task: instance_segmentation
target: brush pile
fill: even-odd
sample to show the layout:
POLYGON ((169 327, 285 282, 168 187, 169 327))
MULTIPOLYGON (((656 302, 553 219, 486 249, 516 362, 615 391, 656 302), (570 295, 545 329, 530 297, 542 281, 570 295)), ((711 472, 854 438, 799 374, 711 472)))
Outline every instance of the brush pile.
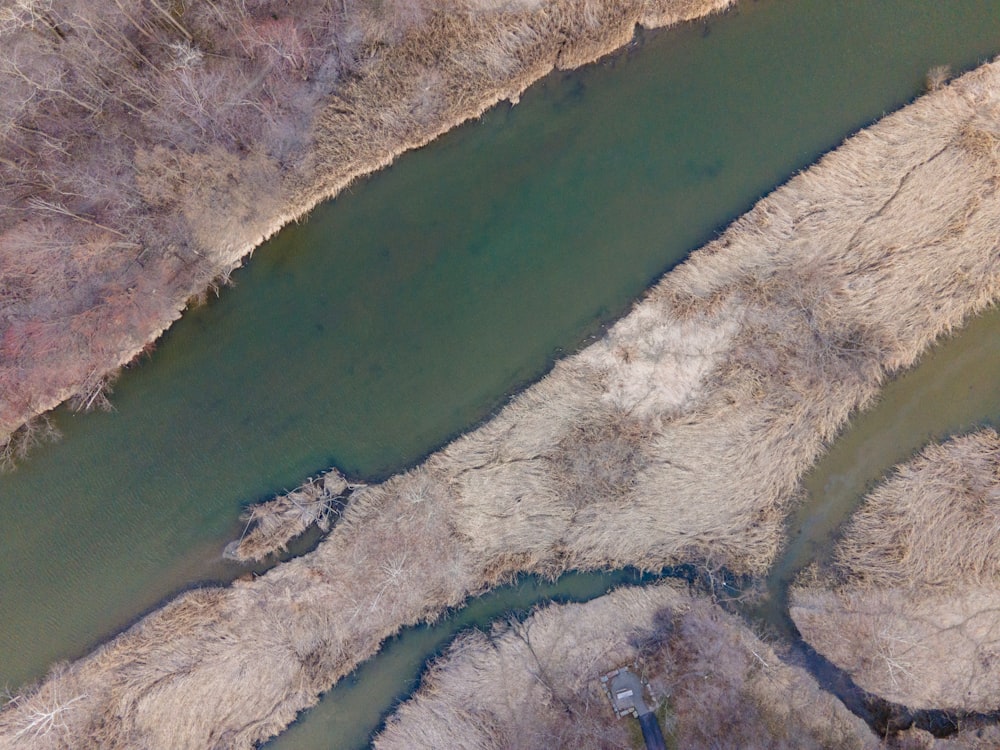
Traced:
POLYGON ((931 708, 990 713, 1000 707, 1000 437, 994 430, 986 430, 927 448, 867 497, 845 530, 831 564, 813 572, 793 590, 791 614, 806 641, 847 672, 866 690, 913 708, 931 708))
POLYGON ((288 543, 314 525, 325 534, 329 531, 346 502, 345 494, 358 486, 349 484, 338 471, 332 470, 319 477, 311 479, 297 489, 268 501, 250 506, 241 517, 246 526, 241 538, 227 545, 224 554, 227 558, 243 563, 258 562, 272 555, 286 551, 288 543))

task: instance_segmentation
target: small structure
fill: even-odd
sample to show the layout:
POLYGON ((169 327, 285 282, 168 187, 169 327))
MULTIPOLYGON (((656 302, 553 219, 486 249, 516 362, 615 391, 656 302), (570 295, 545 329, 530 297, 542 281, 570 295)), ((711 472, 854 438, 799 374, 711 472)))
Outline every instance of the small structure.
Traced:
POLYGON ((631 715, 639 720, 647 750, 666 750, 665 740, 652 707, 646 698, 646 683, 627 667, 621 667, 610 672, 600 678, 616 715, 620 718, 626 715, 631 715))

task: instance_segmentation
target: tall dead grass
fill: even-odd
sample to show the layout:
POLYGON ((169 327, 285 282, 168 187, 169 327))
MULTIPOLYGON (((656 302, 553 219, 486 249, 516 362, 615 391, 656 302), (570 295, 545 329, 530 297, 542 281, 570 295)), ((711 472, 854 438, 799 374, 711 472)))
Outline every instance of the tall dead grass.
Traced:
POLYGON ((324 532, 328 532, 339 515, 343 505, 343 497, 352 487, 337 470, 331 470, 319 477, 312 478, 293 491, 278 496, 270 500, 252 505, 240 517, 247 524, 241 537, 227 546, 224 553, 226 557, 242 563, 259 562, 272 555, 286 551, 289 543, 314 525, 324 532))
POLYGON ((517 397, 494 419, 446 447, 414 470, 353 493, 338 524, 314 552, 229 589, 186 594, 0 713, 0 738, 10 738, 30 720, 24 706, 65 684, 59 695, 84 695, 66 722, 37 745, 247 747, 279 730, 401 627, 424 620, 521 570, 555 575, 566 569, 634 565, 653 570, 674 562, 727 567, 737 573, 763 573, 774 559, 799 479, 854 409, 870 402, 886 373, 912 364, 935 338, 950 331, 1000 295, 998 163, 991 141, 1000 121, 1000 62, 976 70, 858 135, 770 196, 666 278, 598 343, 558 363, 546 378, 517 397))
POLYGON ((912 728, 902 733, 897 737, 895 746, 899 750, 983 750, 989 748, 1000 747, 1000 727, 992 726, 962 728, 956 735, 944 738, 937 738, 929 732, 918 728, 912 728))
POLYGON ((737 620, 706 599, 688 594, 680 586, 667 584, 642 590, 621 589, 586 604, 550 606, 535 612, 528 620, 497 625, 488 633, 474 631, 459 638, 430 669, 416 695, 399 708, 373 743, 376 750, 459 748, 636 748, 634 719, 617 720, 599 682, 600 675, 626 664, 648 680, 669 747, 697 748, 876 748, 880 744, 865 724, 817 684, 803 669, 784 664, 772 650, 737 620))
POLYGON ((852 674, 859 685, 890 700, 917 708, 944 708, 971 711, 995 711, 1000 705, 1000 436, 991 429, 930 446, 870 494, 850 522, 837 546, 832 564, 792 592, 792 615, 807 642, 852 674))
POLYGON ((957 583, 990 586, 1000 584, 1000 435, 990 429, 927 447, 916 459, 897 468, 893 476, 869 495, 849 525, 835 552, 834 569, 843 586, 928 586, 946 590, 957 583))
POLYGON ((514 99, 531 83, 552 70, 586 63, 627 43, 637 24, 666 25, 727 8, 734 0, 387 0, 383 1, 269 0, 252 3, 151 3, 134 0, 94 3, 83 0, 17 2, 0 11, 0 265, 0 444, 30 418, 76 395, 86 400, 102 382, 168 328, 182 310, 276 230, 357 179, 506 98, 514 99))

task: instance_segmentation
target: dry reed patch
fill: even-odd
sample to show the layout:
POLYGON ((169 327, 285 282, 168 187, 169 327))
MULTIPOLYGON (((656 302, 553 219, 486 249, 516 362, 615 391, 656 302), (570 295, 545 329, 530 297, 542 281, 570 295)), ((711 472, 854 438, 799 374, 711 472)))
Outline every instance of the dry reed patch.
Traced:
MULTIPOLYGON (((215 595, 203 629, 174 628, 169 607, 67 671, 90 695, 81 727, 100 725, 117 738, 109 747, 134 745, 204 747, 222 736, 231 747, 247 747, 276 731, 401 627, 430 617, 520 570, 555 574, 568 568, 633 565, 657 569, 670 562, 728 566, 733 572, 763 573, 782 542, 783 518, 802 474, 850 415, 873 396, 885 373, 913 363, 935 338, 953 329, 1000 295, 1000 262, 995 247, 1000 218, 996 162, 979 160, 959 143, 960 128, 977 117, 992 117, 1000 101, 1000 63, 985 66, 863 132, 760 203, 721 237, 668 276, 596 347, 560 362, 548 377, 518 396, 490 422, 456 441, 410 472, 353 493, 339 523, 314 552, 215 595), (623 495, 616 487, 580 508, 568 501, 564 451, 585 424, 593 435, 598 421, 628 414, 648 437, 623 495), (795 325, 794 347, 775 337, 747 338, 743 327, 764 325, 767 314, 795 325), (800 285, 804 269, 815 276, 815 313, 789 292, 756 292, 800 285), (241 668, 271 675, 256 702, 242 692, 241 668), (671 311, 676 288, 704 302, 680 319, 671 311), (857 346, 841 343, 854 330, 865 332, 857 346), (198 663, 193 669, 175 666, 179 654, 198 663), (192 709, 198 719, 186 725, 176 719, 192 709)), ((9 737, 26 719, 15 706, 0 713, 0 738, 9 737)), ((50 746, 94 744, 85 730, 72 736, 53 731, 50 746)))
POLYGON ((613 411, 608 414, 589 415, 585 420, 573 425, 559 444, 554 463, 557 480, 565 494, 567 503, 578 510, 596 503, 625 504, 648 460, 645 450, 652 433, 650 426, 620 411, 613 411))
POLYGON ((1000 747, 1000 728, 994 725, 978 726, 961 726, 955 735, 945 738, 936 738, 930 733, 924 730, 914 728, 901 733, 897 737, 893 747, 899 750, 983 750, 1000 747))
POLYGON ((240 518, 247 523, 241 538, 226 546, 225 556, 239 562, 258 562, 273 554, 286 551, 288 543, 314 525, 324 532, 328 532, 339 514, 343 504, 342 496, 350 489, 358 487, 349 484, 339 472, 333 469, 320 477, 312 478, 295 490, 276 497, 271 500, 250 506, 240 518))
POLYGON ((525 87, 554 68, 586 63, 628 42, 638 21, 663 25, 723 9, 733 0, 557 0, 504 3, 475 0, 343 0, 333 13, 325 0, 268 1, 251 4, 114 2, 51 0, 15 3, 0 16, 0 224, 0 308, 8 324, 0 339, 0 444, 28 419, 79 393, 84 396, 153 341, 220 275, 225 275, 270 234, 355 180, 505 98, 515 99, 525 87))
POLYGON ((49 442, 54 442, 60 438, 60 432, 46 415, 40 415, 25 423, 11 434, 7 440, 0 442, 0 474, 11 471, 15 468, 17 462, 25 458, 34 447, 49 442))
POLYGON ((990 429, 927 447, 917 458, 897 468, 893 476, 871 493, 852 518, 836 550, 833 570, 841 586, 900 587, 933 587, 946 590, 957 584, 990 586, 1000 584, 1000 435, 990 429))
POLYGON ((918 708, 940 708, 991 712, 1000 706, 1000 491, 1000 437, 994 430, 986 430, 927 448, 871 493, 849 522, 830 565, 793 591, 792 615, 806 640, 849 673, 866 689, 895 702, 918 708))
POLYGON ((956 584, 948 590, 893 588, 858 589, 836 592, 815 588, 793 590, 791 614, 805 641, 850 674, 860 687, 887 700, 916 709, 928 708, 972 712, 993 712, 1000 706, 1000 681, 997 674, 1000 663, 1000 595, 995 587, 956 584))
POLYGON ((925 78, 925 88, 928 92, 932 92, 944 87, 952 77, 953 74, 950 66, 946 65, 938 65, 929 69, 925 78))
POLYGON ((497 747, 634 748, 634 720, 615 718, 598 676, 626 663, 649 679, 665 731, 675 747, 808 748, 873 748, 879 745, 866 726, 829 695, 822 692, 803 670, 786 665, 742 624, 705 599, 689 595, 678 585, 667 584, 645 589, 622 589, 583 605, 547 606, 523 622, 498 623, 489 633, 475 632, 460 637, 430 669, 418 693, 399 708, 373 744, 379 750, 398 748, 492 748, 497 747))

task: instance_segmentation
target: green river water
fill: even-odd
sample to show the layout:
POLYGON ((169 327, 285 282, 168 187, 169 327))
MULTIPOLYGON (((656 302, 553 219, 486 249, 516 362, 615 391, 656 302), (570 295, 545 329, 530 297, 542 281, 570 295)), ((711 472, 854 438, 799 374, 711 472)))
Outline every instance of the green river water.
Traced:
MULTIPOLYGON (((804 566, 830 552, 832 538, 866 492, 895 465, 911 457, 926 444, 989 425, 1000 428, 1000 308, 973 320, 961 333, 936 345, 914 368, 886 385, 876 406, 854 417, 831 449, 805 478, 807 498, 789 524, 791 541, 773 569, 767 583, 768 597, 749 616, 787 641, 795 635, 786 610, 787 584, 804 566)), ((398 701, 406 698, 417 686, 422 667, 462 628, 488 626, 490 620, 505 612, 545 598, 576 600, 603 595, 609 586, 638 582, 621 571, 611 574, 571 573, 548 587, 528 578, 516 588, 504 589, 474 602, 469 607, 433 626, 407 629, 350 679, 342 681, 296 724, 266 746, 272 750, 360 749, 368 745, 371 735, 398 701)))
POLYGON ((119 380, 112 413, 55 416, 64 441, 39 450, 12 475, 0 478, 0 686, 33 680, 55 659, 75 657, 185 585, 235 576, 219 555, 225 540, 237 534, 240 505, 296 485, 307 475, 332 464, 358 477, 377 478, 410 464, 501 405, 506 394, 543 373, 553 358, 582 344, 656 278, 763 195, 854 130, 915 97, 930 66, 969 67, 1000 50, 1000 16, 995 1, 869 0, 758 0, 718 19, 648 36, 641 49, 576 73, 552 76, 526 93, 517 107, 499 107, 357 186, 262 247, 219 301, 187 314, 161 341, 151 361, 119 380))

